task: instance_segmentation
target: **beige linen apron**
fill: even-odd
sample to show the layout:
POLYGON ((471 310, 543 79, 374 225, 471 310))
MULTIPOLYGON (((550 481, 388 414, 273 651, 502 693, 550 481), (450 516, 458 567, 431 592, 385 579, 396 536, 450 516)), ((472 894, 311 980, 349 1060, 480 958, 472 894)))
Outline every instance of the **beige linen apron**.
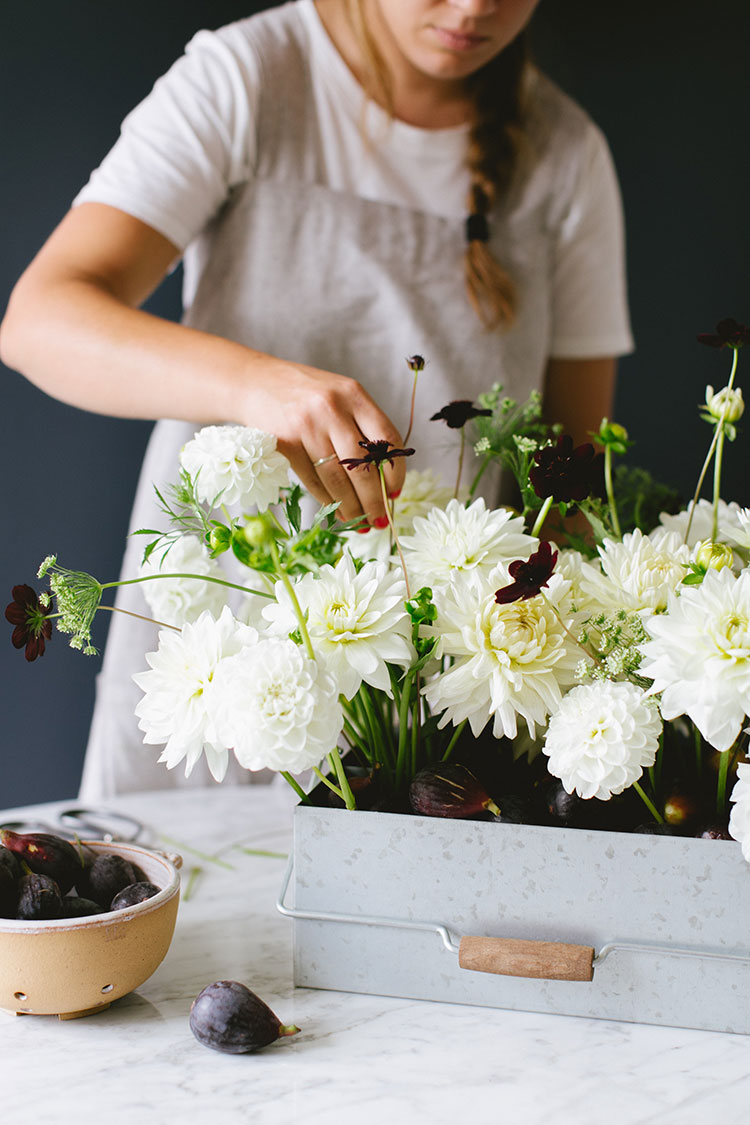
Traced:
MULTIPOLYGON (((559 223, 555 201, 569 198, 569 184, 551 184, 532 176, 491 223, 493 247, 516 281, 521 297, 518 319, 510 332, 485 332, 468 302, 463 283, 464 226, 449 219, 332 190, 325 185, 325 157, 318 135, 304 57, 277 67, 264 58, 268 79, 259 116, 260 163, 253 178, 231 194, 222 210, 186 253, 186 323, 268 353, 356 377, 402 431, 406 428, 412 379, 404 358, 418 352, 428 361, 419 383, 410 468, 434 467, 452 483, 457 435, 428 417, 453 399, 473 399, 497 380, 508 395, 521 400, 541 385, 551 331, 550 280, 554 233, 559 223)), ((117 613, 112 616, 84 769, 81 797, 89 802, 127 791, 209 783, 211 778, 201 761, 187 782, 180 766, 171 772, 157 762, 159 747, 144 746, 133 711, 141 695, 130 676, 146 667, 144 654, 157 646, 156 628, 117 613)), ((130 528, 164 526, 152 489, 177 480, 179 450, 199 427, 179 421, 157 422, 144 462, 130 528)), ((145 541, 138 537, 128 540, 122 577, 136 573, 145 541)), ((148 612, 138 586, 123 589, 117 603, 137 613, 148 612)), ((232 764, 226 781, 249 782, 253 777, 232 764)), ((498 486, 487 474, 485 493, 498 486)), ((263 429, 263 417, 246 421, 263 429)))

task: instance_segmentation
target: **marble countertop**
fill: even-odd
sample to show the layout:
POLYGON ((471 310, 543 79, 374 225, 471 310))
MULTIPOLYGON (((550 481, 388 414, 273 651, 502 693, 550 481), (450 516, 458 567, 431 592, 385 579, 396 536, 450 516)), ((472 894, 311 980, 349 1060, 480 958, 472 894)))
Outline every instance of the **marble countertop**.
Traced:
MULTIPOLYGON (((205 790, 164 791, 118 798, 109 807, 137 816, 147 827, 142 842, 182 852, 184 886, 193 881, 187 900, 181 903, 173 943, 165 960, 148 982, 101 1013, 80 1020, 58 1021, 55 1017, 0 1014, 0 1101, 4 1120, 14 1125, 161 1124, 180 1117, 194 1125, 287 1125, 323 1123, 450 1125, 457 1121, 551 1125, 733 1125, 747 1120, 750 1095, 749 1041, 743 1036, 295 988, 292 981, 291 922, 274 909, 291 839, 292 795, 285 787, 216 787, 205 790), (194 1040, 187 1023, 190 1003, 203 986, 219 978, 243 981, 263 998, 286 1023, 296 1023, 302 1031, 254 1055, 232 1056, 209 1050, 194 1040)), ((72 801, 25 809, 55 826, 57 811, 72 801)), ((19 809, 0 812, 0 822, 19 816, 19 809)))

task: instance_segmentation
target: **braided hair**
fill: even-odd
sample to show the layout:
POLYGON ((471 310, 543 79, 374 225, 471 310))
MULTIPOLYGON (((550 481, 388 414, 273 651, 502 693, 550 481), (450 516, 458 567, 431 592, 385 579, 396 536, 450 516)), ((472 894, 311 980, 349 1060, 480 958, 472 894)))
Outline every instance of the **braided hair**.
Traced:
MULTIPOLYGON (((522 31, 502 52, 465 81, 474 109, 466 160, 470 176, 465 227, 464 273, 467 296, 483 325, 488 329, 511 326, 515 316, 517 297, 514 281, 489 250, 490 229, 489 218, 493 208, 508 191, 520 158, 524 140, 524 95, 530 66, 527 31, 522 31)), ((364 87, 367 94, 394 116, 394 100, 388 65, 378 47, 365 18, 362 0, 346 0, 347 15, 365 65, 364 87)))

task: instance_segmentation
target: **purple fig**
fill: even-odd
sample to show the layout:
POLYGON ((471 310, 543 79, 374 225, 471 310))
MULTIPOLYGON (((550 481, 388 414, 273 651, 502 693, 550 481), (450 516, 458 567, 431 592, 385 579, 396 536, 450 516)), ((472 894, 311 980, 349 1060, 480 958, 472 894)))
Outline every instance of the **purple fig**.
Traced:
POLYGON ((73 845, 60 837, 46 833, 17 833, 9 829, 0 829, 0 842, 20 860, 24 861, 33 873, 48 876, 56 881, 62 895, 66 893, 75 883, 82 869, 81 858, 73 845))
POLYGON ((79 894, 96 902, 108 911, 113 898, 124 888, 138 881, 132 865, 119 855, 100 853, 90 866, 80 870, 76 885, 79 894))
POLYGON ((727 823, 714 823, 704 824, 696 831, 695 836, 702 839, 721 840, 729 840, 733 839, 728 830, 727 823))
POLYGON ((664 801, 663 814, 665 822, 680 828, 686 828, 695 824, 702 810, 699 799, 695 795, 680 789, 674 789, 664 801))
POLYGON ((213 1049, 234 1054, 251 1052, 262 1048, 282 1037, 294 1035, 300 1029, 293 1025, 283 1025, 269 1007, 255 994, 244 985, 235 981, 221 980, 206 986, 198 995, 192 1003, 189 1020, 191 1030, 200 1043, 213 1049))
POLYGON ((488 810, 497 816, 501 816, 501 811, 471 771, 463 765, 450 763, 423 769, 414 777, 409 790, 409 798, 412 809, 420 815, 454 818, 470 817, 488 810))
POLYGON ((85 917, 98 915, 105 912, 103 908, 91 900, 77 896, 72 895, 68 895, 62 898, 62 917, 71 918, 85 917))
POLYGON ((53 879, 46 875, 33 872, 21 878, 19 889, 19 895, 16 918, 27 920, 47 920, 61 917, 63 912, 62 899, 59 887, 53 879))
POLYGON ((109 910, 116 911, 130 907, 148 899, 159 893, 160 888, 147 881, 140 881, 125 887, 113 897, 109 910))

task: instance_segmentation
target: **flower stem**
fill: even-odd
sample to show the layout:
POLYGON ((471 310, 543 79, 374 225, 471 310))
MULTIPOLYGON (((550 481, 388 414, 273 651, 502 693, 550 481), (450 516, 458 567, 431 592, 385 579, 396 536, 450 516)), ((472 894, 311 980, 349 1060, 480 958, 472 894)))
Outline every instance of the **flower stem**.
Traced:
POLYGON ((621 539, 622 535, 618 517, 612 477, 612 463, 613 457, 611 445, 607 444, 605 447, 605 485, 612 524, 612 528, 617 539, 621 539))
POLYGON ((442 756, 442 761, 446 761, 449 757, 458 741, 468 721, 465 719, 456 727, 447 747, 442 756))
POLYGON ((407 598, 409 600, 411 596, 407 569, 392 516, 391 506, 388 499, 384 476, 384 470, 382 464, 377 467, 378 469, 382 495, 386 514, 391 531, 392 539, 395 544, 404 576, 407 598))
POLYGON ((538 537, 542 526, 549 512, 553 502, 552 496, 545 497, 545 499, 540 509, 530 534, 535 537, 538 537))
POLYGON ((664 824, 664 818, 659 812, 654 804, 637 781, 633 783, 633 787, 640 797, 658 824, 664 824))
POLYGON ((328 754, 329 761, 335 770, 346 808, 351 811, 356 810, 356 801, 353 794, 339 753, 336 749, 328 754))
POLYGON ((301 802, 308 805, 312 803, 308 794, 306 794, 294 777, 287 771, 280 771, 281 775, 287 782, 300 798, 301 802))
POLYGON ((233 583, 227 580, 221 579, 208 575, 201 575, 186 573, 159 573, 141 576, 133 579, 114 581, 101 584, 101 590, 161 579, 194 579, 200 581, 211 582, 246 593, 272 599, 274 594, 233 583))
POLYGON ((716 811, 720 816, 724 814, 726 807, 726 791, 730 754, 728 750, 720 754, 719 769, 717 779, 716 804, 716 811))
POLYGON ((344 795, 339 787, 334 784, 330 779, 323 774, 319 767, 314 766, 313 771, 322 783, 327 787, 343 801, 346 803, 344 795))
POLYGON ((464 428, 461 428, 460 435, 460 450, 459 455, 457 477, 454 492, 454 498, 457 499, 459 495, 461 479, 462 478, 465 449, 465 435, 464 428))
MULTIPOLYGON (((689 508, 689 517, 683 541, 684 545, 688 543, 693 518, 705 477, 720 439, 724 434, 724 424, 726 415, 730 409, 731 401, 730 395, 727 394, 724 409, 721 417, 716 424, 711 444, 702 468, 694 495, 689 508)), ((737 368, 738 356, 738 349, 734 347, 732 367, 727 387, 728 392, 732 389, 737 368)), ((718 501, 714 494, 714 525, 713 538, 715 542, 718 508, 718 501)), ((716 479, 714 493, 716 491, 716 479)), ((719 478, 721 470, 719 467, 719 478)))
POLYGON ((483 461, 479 469, 473 479, 469 489, 468 502, 471 502, 481 479, 485 471, 491 462, 492 458, 491 455, 487 455, 483 461))
POLYGON ((269 539, 269 547, 276 571, 290 599, 299 627, 305 648, 310 659, 315 661, 315 654, 308 631, 305 617, 297 598, 294 586, 282 565, 276 545, 273 539, 269 539))
MULTIPOLYGON (((103 605, 99 605, 97 610, 104 610, 115 613, 119 613, 156 625, 161 628, 168 628, 180 632, 181 628, 175 625, 162 622, 156 619, 130 611, 124 609, 116 606, 103 605)), ((60 615, 50 615, 54 617, 60 615)))
POLYGON ((413 426, 415 407, 415 402, 417 383, 419 371, 415 370, 414 375, 411 398, 409 424, 404 440, 404 446, 407 445, 413 426))

